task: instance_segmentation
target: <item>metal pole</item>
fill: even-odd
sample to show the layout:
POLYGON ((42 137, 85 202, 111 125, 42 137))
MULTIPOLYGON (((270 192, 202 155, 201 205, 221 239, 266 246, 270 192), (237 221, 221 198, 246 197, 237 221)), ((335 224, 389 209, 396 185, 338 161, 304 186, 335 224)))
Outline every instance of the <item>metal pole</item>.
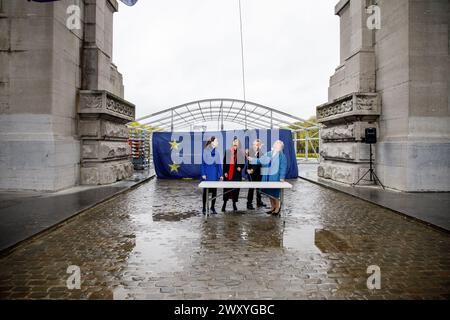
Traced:
POLYGON ((149 171, 152 170, 153 166, 153 158, 152 160, 153 150, 152 141, 153 137, 153 133, 152 130, 149 134, 149 161, 148 159, 149 167, 149 171))
POLYGON ((245 121, 245 130, 249 129, 248 128, 247 119, 247 108, 245 103, 244 107, 245 121))
POLYGON ((295 155, 297 159, 298 152, 298 148, 297 143, 298 143, 297 138, 298 140, 297 133, 298 132, 294 132, 294 143, 295 155))
POLYGON ((221 112, 222 110, 221 115, 221 129, 223 132, 224 128, 224 115, 223 104, 223 100, 221 103, 221 112))
POLYGON ((318 131, 318 135, 319 139, 318 140, 319 144, 318 149, 318 163, 320 164, 322 159, 321 158, 321 154, 320 156, 322 149, 322 144, 321 131, 321 127, 319 127, 318 131))
POLYGON ((272 130, 273 128, 273 111, 270 111, 270 126, 272 130))
POLYGON ((171 110, 171 130, 173 133, 174 129, 174 112, 175 111, 171 110))
POLYGON ((306 143, 305 152, 306 159, 308 162, 309 158, 309 130, 306 130, 305 135, 305 145, 306 143))
POLYGON ((223 114, 223 110, 222 110, 221 125, 221 129, 223 132, 224 128, 224 123, 223 114))
POLYGON ((373 174, 372 158, 373 154, 372 156, 372 144, 369 145, 370 151, 370 179, 371 183, 373 180, 373 176, 372 172, 373 174))
POLYGON ((206 215, 208 218, 210 214, 209 203, 210 203, 209 196, 209 190, 207 187, 206 190, 207 204, 206 202, 207 207, 206 209, 207 213, 206 215))

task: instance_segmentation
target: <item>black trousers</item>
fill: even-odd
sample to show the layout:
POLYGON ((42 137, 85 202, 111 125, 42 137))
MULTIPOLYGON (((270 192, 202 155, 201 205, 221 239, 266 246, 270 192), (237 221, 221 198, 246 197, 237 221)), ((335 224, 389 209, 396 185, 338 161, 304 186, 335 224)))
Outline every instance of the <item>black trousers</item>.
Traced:
MULTIPOLYGON (((250 189, 248 190, 247 201, 247 205, 251 205, 253 202, 254 197, 255 189, 250 189)), ((251 174, 253 175, 249 175, 249 180, 253 182, 259 182, 262 180, 262 176, 259 174, 251 174)), ((256 193, 257 203, 258 204, 262 203, 261 193, 259 189, 256 189, 256 193)))
POLYGON ((255 190, 256 190, 256 198, 257 204, 263 203, 262 202, 261 193, 259 189, 249 189, 248 192, 247 201, 247 205, 251 205, 253 202, 255 190))
MULTIPOLYGON (((213 200, 211 202, 211 209, 215 207, 217 193, 217 189, 209 189, 209 193, 211 193, 213 198, 213 200)), ((206 189, 203 189, 203 209, 206 209, 206 205, 207 197, 206 189)))
POLYGON ((224 189, 224 193, 223 198, 224 203, 226 203, 230 198, 234 204, 235 203, 239 201, 239 197, 240 189, 224 189))

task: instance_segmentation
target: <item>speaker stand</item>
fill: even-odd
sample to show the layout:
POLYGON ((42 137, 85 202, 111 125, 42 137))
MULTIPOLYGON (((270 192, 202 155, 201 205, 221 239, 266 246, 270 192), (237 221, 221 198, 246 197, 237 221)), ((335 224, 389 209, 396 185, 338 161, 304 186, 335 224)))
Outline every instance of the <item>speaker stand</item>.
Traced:
POLYGON ((370 148, 370 167, 368 171, 355 183, 354 182, 353 186, 359 185, 362 180, 369 174, 370 176, 370 182, 374 182, 375 185, 378 184, 385 190, 385 188, 384 186, 376 174, 374 169, 373 168, 373 161, 372 144, 369 144, 370 148))

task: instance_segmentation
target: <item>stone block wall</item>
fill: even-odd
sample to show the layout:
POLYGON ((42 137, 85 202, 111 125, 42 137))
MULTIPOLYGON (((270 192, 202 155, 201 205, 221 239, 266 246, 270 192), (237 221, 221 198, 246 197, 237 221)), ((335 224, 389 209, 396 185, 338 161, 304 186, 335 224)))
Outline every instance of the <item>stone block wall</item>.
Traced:
POLYGON ((373 44, 373 31, 367 28, 365 19, 366 1, 356 0, 342 0, 335 6, 335 13, 340 16, 341 30, 340 63, 335 72, 331 77, 328 95, 328 103, 317 107, 317 121, 323 125, 321 132, 321 164, 318 170, 318 177, 349 184, 356 183, 359 179, 369 168, 370 155, 369 146, 364 143, 365 129, 369 127, 378 127, 378 120, 381 110, 380 100, 375 88, 376 80, 375 73, 376 65, 375 52, 373 44))
MULTIPOLYGON (((83 24, 80 30, 69 30, 66 26, 66 0, 53 3, 41 3, 12 0, 2 0, 2 10, 0 14, 0 189, 22 189, 52 191, 66 188, 79 183, 80 145, 77 135, 77 115, 76 110, 77 92, 81 85, 81 58, 80 54, 83 44, 83 24)), ((84 4, 81 0, 80 5, 84 11, 84 4)))
POLYGON ((375 47, 377 62, 377 90, 383 103, 380 125, 381 136, 377 149, 378 157, 376 169, 381 180, 388 186, 395 189, 412 192, 429 191, 450 191, 450 37, 450 0, 400 0, 396 1, 378 0, 382 17, 382 28, 375 33, 375 47))
POLYGON ((368 93, 375 92, 376 82, 375 72, 376 64, 373 42, 373 30, 369 30, 366 26, 366 0, 342 0, 335 6, 335 13, 341 17, 341 36, 340 59, 340 64, 337 68, 334 75, 331 75, 328 98, 329 103, 346 95, 354 93, 368 93))
POLYGON ((112 54, 113 48, 112 44, 113 36, 113 13, 118 10, 118 4, 116 0, 85 0, 85 26, 83 55, 84 55, 82 66, 84 71, 82 75, 82 85, 83 89, 96 90, 106 90, 122 98, 124 97, 124 90, 122 80, 122 75, 118 72, 117 68, 112 62, 112 54))

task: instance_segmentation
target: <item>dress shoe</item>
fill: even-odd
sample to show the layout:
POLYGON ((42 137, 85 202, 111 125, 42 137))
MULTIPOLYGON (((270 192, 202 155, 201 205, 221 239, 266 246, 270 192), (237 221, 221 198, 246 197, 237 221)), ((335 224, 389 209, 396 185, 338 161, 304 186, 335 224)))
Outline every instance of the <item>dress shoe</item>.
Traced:
POLYGON ((236 203, 233 203, 233 209, 234 211, 238 211, 238 209, 236 203))
POLYGON ((258 208, 263 207, 263 208, 267 207, 266 204, 265 204, 261 202, 262 203, 258 203, 257 206, 258 208))
POLYGON ((222 212, 226 212, 226 203, 224 203, 221 209, 222 212))
POLYGON ((279 209, 272 212, 272 215, 275 216, 279 216, 281 211, 281 208, 279 208, 279 209))
POLYGON ((217 210, 216 212, 215 208, 211 208, 211 214, 216 215, 217 215, 217 210))
POLYGON ((255 206, 254 208, 252 204, 248 204, 250 205, 247 205, 247 209, 250 210, 255 210, 255 206))
POLYGON ((265 212, 269 215, 272 215, 273 213, 273 211, 272 210, 265 212))

